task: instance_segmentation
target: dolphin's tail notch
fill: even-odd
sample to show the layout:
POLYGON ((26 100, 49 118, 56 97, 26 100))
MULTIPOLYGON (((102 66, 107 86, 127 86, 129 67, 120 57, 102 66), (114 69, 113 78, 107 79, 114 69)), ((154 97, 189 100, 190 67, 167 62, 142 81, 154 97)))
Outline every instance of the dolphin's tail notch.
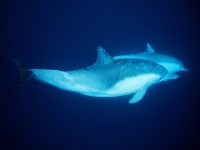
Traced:
POLYGON ((33 71, 32 73, 29 69, 29 66, 22 62, 18 60, 14 59, 12 59, 16 64, 19 68, 20 72, 20 76, 19 81, 15 84, 18 86, 22 85, 22 84, 26 83, 34 76, 33 71))

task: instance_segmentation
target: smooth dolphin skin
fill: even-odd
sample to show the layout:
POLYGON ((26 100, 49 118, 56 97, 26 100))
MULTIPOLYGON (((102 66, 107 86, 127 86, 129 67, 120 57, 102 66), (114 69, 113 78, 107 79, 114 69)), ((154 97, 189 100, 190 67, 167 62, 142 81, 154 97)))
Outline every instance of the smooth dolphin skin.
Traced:
POLYGON ((154 51, 149 43, 147 43, 147 48, 146 52, 137 54, 124 55, 112 57, 115 59, 133 59, 131 58, 143 59, 148 60, 163 66, 167 69, 169 73, 172 73, 180 71, 189 71, 188 69, 184 67, 183 63, 177 59, 168 55, 161 54, 157 53, 154 51))
POLYGON ((175 74, 169 74, 165 67, 155 63, 147 60, 137 59, 119 59, 115 60, 102 48, 98 46, 98 56, 97 60, 94 65, 82 69, 71 71, 48 70, 44 69, 31 69, 25 64, 17 60, 14 60, 20 70, 20 79, 17 85, 20 85, 27 82, 32 78, 34 78, 38 80, 54 86, 61 89, 79 93, 85 95, 96 97, 114 97, 126 95, 135 93, 133 97, 130 99, 129 103, 133 103, 137 102, 142 99, 148 87, 159 82, 171 79, 175 79, 179 76, 175 74))

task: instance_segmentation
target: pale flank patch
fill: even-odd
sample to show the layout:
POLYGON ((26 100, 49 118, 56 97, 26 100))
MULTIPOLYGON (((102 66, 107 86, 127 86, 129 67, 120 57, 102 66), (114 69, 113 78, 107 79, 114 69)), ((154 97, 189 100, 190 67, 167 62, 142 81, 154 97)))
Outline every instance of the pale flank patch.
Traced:
POLYGON ((67 80, 71 82, 74 82, 74 79, 67 73, 66 72, 62 72, 60 71, 67 80))
POLYGON ((152 82, 154 82, 160 79, 160 75, 151 73, 148 74, 140 75, 136 77, 132 77, 126 78, 123 80, 117 83, 110 89, 105 93, 109 94, 118 95, 124 94, 122 95, 132 93, 143 88, 148 85, 152 82))

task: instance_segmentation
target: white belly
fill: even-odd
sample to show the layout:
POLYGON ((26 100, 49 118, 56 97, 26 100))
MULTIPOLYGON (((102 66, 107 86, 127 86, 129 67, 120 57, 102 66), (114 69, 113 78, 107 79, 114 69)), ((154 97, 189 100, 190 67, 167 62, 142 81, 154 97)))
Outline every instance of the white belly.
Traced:
POLYGON ((149 85, 152 85, 154 82, 158 83, 157 82, 160 78, 160 76, 156 74, 146 74, 142 75, 135 77, 126 78, 123 80, 115 84, 111 89, 107 90, 106 94, 116 96, 130 94, 136 92, 136 91, 144 88, 148 88, 149 85))

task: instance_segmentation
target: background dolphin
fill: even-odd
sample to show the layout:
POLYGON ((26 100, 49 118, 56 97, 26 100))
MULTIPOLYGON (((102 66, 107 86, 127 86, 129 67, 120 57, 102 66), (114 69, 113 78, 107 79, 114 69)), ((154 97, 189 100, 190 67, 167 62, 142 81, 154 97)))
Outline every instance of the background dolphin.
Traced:
POLYGON ((147 60, 137 59, 119 59, 115 60, 102 48, 98 46, 98 56, 97 60, 94 65, 82 69, 71 71, 48 70, 44 69, 31 69, 25 64, 17 60, 13 60, 18 66, 20 70, 20 79, 17 85, 20 85, 29 81, 32 77, 38 80, 49 84, 57 87, 61 89, 76 92, 85 95, 97 97, 113 97, 131 94, 135 93, 135 94, 128 103, 134 103, 142 99, 148 87, 159 82, 164 81, 170 79, 174 79, 178 77, 177 75, 173 74, 169 74, 167 70, 162 66, 153 62, 147 60))
POLYGON ((171 73, 179 71, 188 71, 188 69, 184 67, 183 63, 177 59, 171 56, 157 53, 154 51, 149 43, 147 43, 147 48, 146 52, 137 54, 124 55, 112 57, 115 59, 128 59, 135 58, 148 60, 163 66, 167 69, 169 73, 171 73))

